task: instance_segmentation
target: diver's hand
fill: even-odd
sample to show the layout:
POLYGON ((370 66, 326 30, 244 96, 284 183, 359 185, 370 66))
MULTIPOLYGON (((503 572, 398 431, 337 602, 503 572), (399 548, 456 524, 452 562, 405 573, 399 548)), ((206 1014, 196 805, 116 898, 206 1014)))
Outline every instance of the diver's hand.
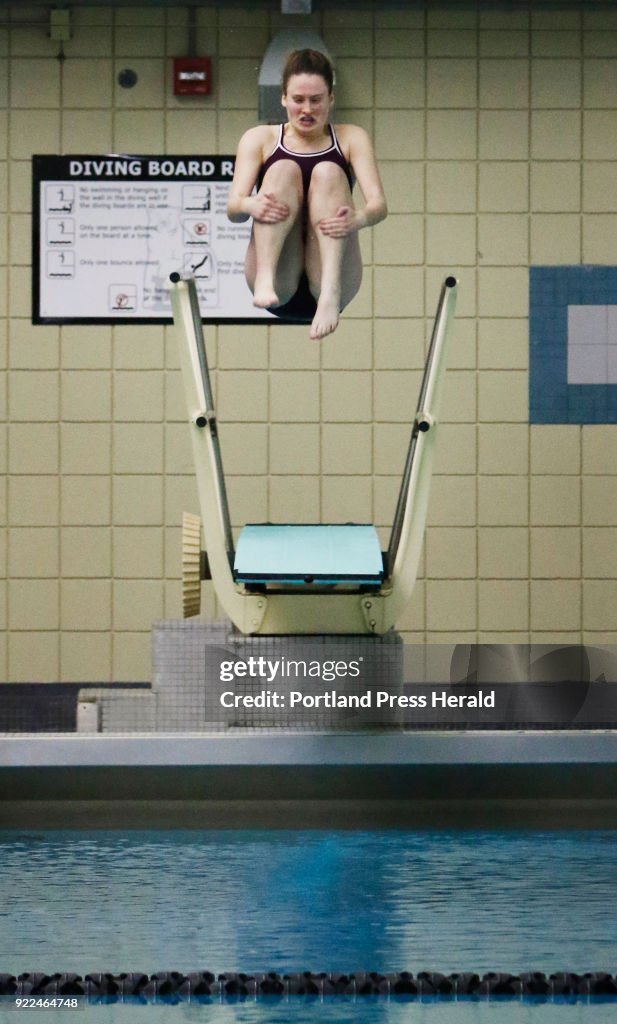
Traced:
POLYGON ((259 223, 277 223, 286 220, 290 215, 290 209, 287 204, 278 200, 273 192, 261 192, 256 195, 249 197, 246 203, 246 210, 253 218, 253 220, 259 223))
POLYGON ((347 206, 343 206, 338 208, 334 216, 330 218, 323 218, 318 222, 318 226, 321 233, 329 237, 338 238, 343 238, 357 231, 363 226, 361 218, 353 207, 347 206))

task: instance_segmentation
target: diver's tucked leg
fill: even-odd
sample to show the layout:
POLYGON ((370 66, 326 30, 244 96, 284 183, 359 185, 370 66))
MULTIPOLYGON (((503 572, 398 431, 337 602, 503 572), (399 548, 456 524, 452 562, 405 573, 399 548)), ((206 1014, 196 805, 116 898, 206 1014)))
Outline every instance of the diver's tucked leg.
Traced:
POLYGON ((254 221, 251 238, 245 262, 245 273, 253 294, 253 305, 263 308, 278 306, 288 300, 295 291, 302 268, 302 255, 300 235, 300 227, 302 203, 302 182, 300 169, 293 160, 280 160, 267 169, 259 192, 272 192, 280 202, 287 203, 291 213, 285 220, 269 223, 254 221))
POLYGON ((308 234, 305 260, 307 274, 312 291, 317 300, 317 309, 311 326, 310 337, 318 340, 333 332, 337 327, 341 310, 358 291, 363 273, 357 233, 340 238, 324 235, 319 228, 319 220, 334 216, 340 207, 353 205, 348 180, 342 169, 335 163, 324 161, 314 167, 309 192, 309 216, 311 229, 308 234))

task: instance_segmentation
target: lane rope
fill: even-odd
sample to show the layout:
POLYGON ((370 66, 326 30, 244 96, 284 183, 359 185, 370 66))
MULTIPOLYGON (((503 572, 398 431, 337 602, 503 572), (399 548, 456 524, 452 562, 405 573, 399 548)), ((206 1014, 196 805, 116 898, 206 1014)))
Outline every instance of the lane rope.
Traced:
POLYGON ((617 976, 604 972, 559 972, 548 975, 540 971, 525 972, 517 975, 505 972, 474 973, 468 972, 445 974, 430 971, 385 973, 373 971, 348 973, 320 972, 279 973, 274 971, 262 973, 225 972, 219 973, 204 970, 186 974, 176 971, 164 971, 151 974, 135 972, 119 973, 89 973, 84 976, 74 973, 46 973, 26 972, 16 975, 0 972, 0 997, 37 998, 79 997, 89 1002, 130 1000, 183 1002, 194 999, 216 998, 222 1001, 245 998, 302 996, 317 998, 334 996, 353 997, 398 997, 411 999, 423 997, 454 998, 510 998, 577 999, 595 997, 617 1000, 617 976))

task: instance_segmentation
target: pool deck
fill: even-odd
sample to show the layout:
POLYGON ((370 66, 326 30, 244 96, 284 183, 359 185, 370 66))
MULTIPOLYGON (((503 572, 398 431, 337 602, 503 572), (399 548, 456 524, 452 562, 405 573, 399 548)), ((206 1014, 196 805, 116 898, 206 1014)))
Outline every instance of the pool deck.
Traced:
POLYGON ((154 822, 173 827, 252 824, 286 827, 331 821, 354 826, 375 818, 385 824, 442 820, 444 816, 458 826, 470 816, 490 823, 515 816, 517 823, 541 826, 553 823, 617 828, 617 731, 457 731, 293 732, 263 729, 255 732, 126 734, 18 734, 0 736, 0 827, 64 827, 81 822, 93 827, 145 826, 154 822))

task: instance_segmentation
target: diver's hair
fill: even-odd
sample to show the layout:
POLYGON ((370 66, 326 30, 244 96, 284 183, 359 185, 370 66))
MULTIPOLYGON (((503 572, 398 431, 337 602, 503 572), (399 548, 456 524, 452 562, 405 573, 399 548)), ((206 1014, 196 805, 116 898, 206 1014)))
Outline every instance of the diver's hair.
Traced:
POLYGON ((292 75, 303 74, 313 74, 320 75, 326 83, 329 93, 332 93, 334 81, 334 74, 332 65, 328 58, 321 52, 313 49, 299 49, 290 53, 283 70, 282 79, 283 94, 286 93, 289 79, 292 75))

